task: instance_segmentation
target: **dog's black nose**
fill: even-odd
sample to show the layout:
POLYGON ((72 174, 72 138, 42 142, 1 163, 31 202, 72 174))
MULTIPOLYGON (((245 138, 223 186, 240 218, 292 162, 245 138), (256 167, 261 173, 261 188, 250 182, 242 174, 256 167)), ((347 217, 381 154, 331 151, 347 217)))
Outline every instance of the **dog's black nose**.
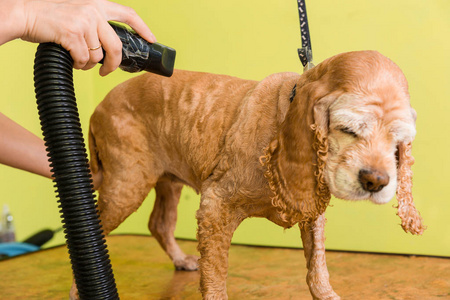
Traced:
POLYGON ((378 192, 382 190, 389 182, 389 177, 387 173, 386 172, 382 172, 375 170, 371 170, 363 169, 359 171, 359 180, 364 190, 368 191, 369 192, 378 192))

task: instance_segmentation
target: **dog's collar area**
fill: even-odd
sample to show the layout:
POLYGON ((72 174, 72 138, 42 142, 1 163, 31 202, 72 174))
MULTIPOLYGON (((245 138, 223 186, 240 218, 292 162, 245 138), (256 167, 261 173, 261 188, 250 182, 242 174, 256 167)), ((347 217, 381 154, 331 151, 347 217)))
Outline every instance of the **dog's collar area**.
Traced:
POLYGON ((291 92, 290 97, 289 99, 291 103, 292 103, 296 94, 296 90, 297 84, 295 84, 291 92))

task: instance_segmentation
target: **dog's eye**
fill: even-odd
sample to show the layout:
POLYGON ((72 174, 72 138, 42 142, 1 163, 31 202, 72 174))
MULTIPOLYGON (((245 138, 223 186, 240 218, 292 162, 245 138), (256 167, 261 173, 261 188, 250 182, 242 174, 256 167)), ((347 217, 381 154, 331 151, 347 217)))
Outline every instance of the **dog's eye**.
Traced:
POLYGON ((357 134, 349 128, 347 127, 340 127, 337 129, 346 134, 348 134, 354 137, 357 137, 357 134))

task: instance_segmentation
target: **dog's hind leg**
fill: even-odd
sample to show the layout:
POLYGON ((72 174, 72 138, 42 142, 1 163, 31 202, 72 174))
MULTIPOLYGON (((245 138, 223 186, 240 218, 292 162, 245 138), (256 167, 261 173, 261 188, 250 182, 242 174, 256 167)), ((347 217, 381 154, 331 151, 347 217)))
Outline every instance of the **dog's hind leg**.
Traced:
POLYGON ((301 234, 308 271, 307 276, 307 283, 313 298, 323 300, 323 299, 336 300, 341 299, 333 290, 329 281, 329 274, 327 268, 325 254, 325 248, 324 244, 325 238, 324 233, 325 217, 323 213, 312 223, 308 223, 301 227, 301 234))
POLYGON ((161 246, 166 252, 173 262, 177 270, 182 270, 193 271, 198 269, 198 256, 186 255, 180 248, 175 239, 174 234, 177 218, 177 208, 183 184, 167 180, 157 182, 155 189, 156 197, 154 207, 150 217, 148 226, 151 233, 157 240, 161 246))
POLYGON ((98 201, 99 215, 105 236, 118 227, 123 221, 140 207, 150 191, 156 184, 157 178, 147 181, 142 177, 132 176, 131 172, 127 172, 126 174, 120 174, 111 178, 105 177, 99 190, 99 199, 98 201))

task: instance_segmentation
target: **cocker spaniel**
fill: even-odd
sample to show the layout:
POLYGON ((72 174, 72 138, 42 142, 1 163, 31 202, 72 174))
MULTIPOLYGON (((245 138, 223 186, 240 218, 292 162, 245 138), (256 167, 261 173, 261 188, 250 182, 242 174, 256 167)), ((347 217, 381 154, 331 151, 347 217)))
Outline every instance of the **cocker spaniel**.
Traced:
MULTIPOLYGON (((240 223, 248 217, 263 217, 285 228, 299 224, 308 269, 307 282, 313 299, 340 299, 331 287, 325 259, 324 238, 324 214, 332 194, 339 198, 351 200, 369 200, 378 204, 388 203, 397 193, 399 215, 404 230, 418 235, 424 231, 422 220, 414 205, 411 190, 412 165, 411 144, 415 136, 415 112, 410 106, 407 82, 399 67, 376 51, 361 51, 336 55, 301 75, 290 73, 274 74, 259 82, 212 74, 181 71, 175 71, 173 77, 165 78, 150 74, 143 74, 127 81, 114 88, 97 108, 92 116, 89 137, 93 175, 102 177, 98 202, 101 221, 106 234, 113 230, 141 205, 151 189, 156 188, 156 199, 148 227, 178 269, 201 271, 200 287, 204 299, 227 299, 226 286, 228 251, 233 233, 240 223), (201 194, 200 208, 197 212, 200 259, 183 253, 174 238, 178 202, 183 185, 189 185, 201 194)), ((74 286, 72 297, 77 294, 74 286)))

